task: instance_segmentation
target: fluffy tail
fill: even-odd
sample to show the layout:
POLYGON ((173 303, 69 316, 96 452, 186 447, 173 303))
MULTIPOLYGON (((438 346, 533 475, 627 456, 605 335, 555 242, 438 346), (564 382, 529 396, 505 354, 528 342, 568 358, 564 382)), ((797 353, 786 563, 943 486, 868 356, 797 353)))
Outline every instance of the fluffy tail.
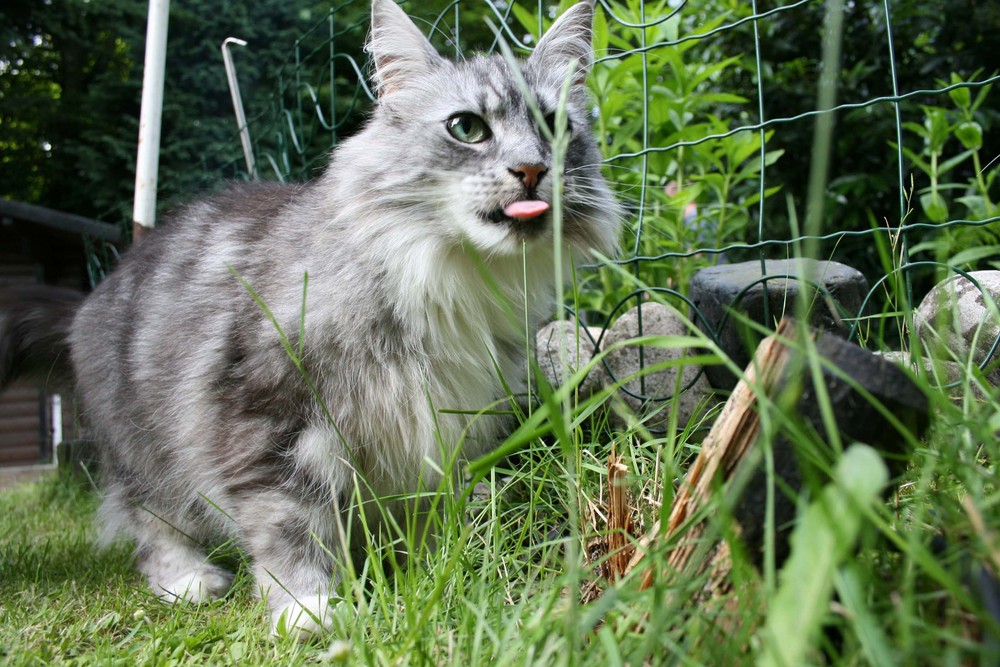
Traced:
POLYGON ((40 382, 57 385, 70 382, 72 375, 69 356, 68 334, 77 307, 85 296, 81 293, 73 290, 48 286, 26 286, 0 290, 0 391, 16 378, 25 377, 40 382))

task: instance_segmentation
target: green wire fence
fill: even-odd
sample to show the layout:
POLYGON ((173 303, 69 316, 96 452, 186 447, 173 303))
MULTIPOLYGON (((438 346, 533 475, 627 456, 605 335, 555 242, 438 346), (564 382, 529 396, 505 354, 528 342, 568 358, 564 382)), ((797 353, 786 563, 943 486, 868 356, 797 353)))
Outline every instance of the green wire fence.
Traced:
MULTIPOLYGON (((839 312, 847 335, 872 348, 903 347, 914 303, 941 277, 992 267, 1000 258, 1000 210, 997 206, 1000 142, 989 130, 1000 118, 991 90, 1000 74, 986 71, 988 43, 974 38, 991 30, 989 25, 966 25, 971 46, 949 58, 933 42, 944 37, 934 2, 803 0, 781 4, 727 0, 645 2, 598 0, 594 35, 596 59, 589 83, 595 99, 594 128, 605 155, 606 174, 630 212, 618 267, 595 267, 582 276, 572 312, 582 323, 607 328, 623 311, 654 295, 674 303, 717 340, 726 321, 710 324, 688 296, 692 278, 702 267, 749 260, 760 263, 760 280, 805 280, 800 275, 769 274, 766 260, 799 257, 841 261, 862 271, 871 287, 857 312, 839 312)), ((302 181, 316 175, 339 138, 358 128, 372 102, 362 45, 368 22, 369 3, 360 0, 336 5, 292 46, 289 61, 275 76, 276 91, 269 109, 250 109, 249 127, 260 178, 302 181)), ((555 2, 455 1, 402 4, 444 54, 495 50, 499 38, 526 53, 561 9, 555 2)))

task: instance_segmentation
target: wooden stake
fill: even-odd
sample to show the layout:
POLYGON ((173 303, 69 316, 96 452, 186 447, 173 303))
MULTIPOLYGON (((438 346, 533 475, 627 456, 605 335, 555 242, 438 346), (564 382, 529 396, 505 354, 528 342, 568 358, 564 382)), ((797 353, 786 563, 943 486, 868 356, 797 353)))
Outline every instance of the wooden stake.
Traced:
POLYGON ((630 510, 626 496, 626 480, 627 468, 613 448, 608 463, 607 473, 608 497, 607 541, 608 555, 608 579, 614 582, 626 573, 633 551, 628 542, 631 527, 630 510))

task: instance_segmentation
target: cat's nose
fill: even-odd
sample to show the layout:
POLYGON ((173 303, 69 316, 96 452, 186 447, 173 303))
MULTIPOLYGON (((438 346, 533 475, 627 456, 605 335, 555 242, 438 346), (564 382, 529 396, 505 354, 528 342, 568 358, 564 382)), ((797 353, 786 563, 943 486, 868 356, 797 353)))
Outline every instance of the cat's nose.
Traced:
POLYGON ((508 170, 514 175, 529 189, 534 189, 547 172, 547 168, 544 165, 536 163, 528 163, 519 165, 508 170))

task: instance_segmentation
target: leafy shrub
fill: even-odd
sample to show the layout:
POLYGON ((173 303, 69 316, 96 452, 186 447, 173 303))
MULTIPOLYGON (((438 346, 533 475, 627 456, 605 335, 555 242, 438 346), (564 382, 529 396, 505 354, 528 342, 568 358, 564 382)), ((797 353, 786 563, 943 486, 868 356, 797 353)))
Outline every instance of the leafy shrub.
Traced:
MULTIPOLYGON (((968 87, 956 87, 948 92, 954 108, 927 105, 922 107, 924 120, 922 124, 912 122, 904 123, 903 128, 922 140, 919 152, 904 145, 902 150, 909 162, 920 172, 919 187, 916 191, 922 220, 942 226, 926 234, 922 242, 912 248, 911 254, 927 253, 936 261, 964 269, 972 269, 984 261, 995 267, 1000 266, 1000 219, 982 225, 948 224, 953 221, 985 222, 1000 216, 1000 208, 995 200, 997 179, 1000 174, 1000 162, 994 160, 989 164, 983 165, 982 154, 984 133, 980 111, 992 87, 987 84, 974 92, 968 87), (956 172, 966 176, 950 180, 956 172)), ((962 84, 963 79, 953 72, 950 84, 962 84)), ((944 87, 946 82, 938 81, 939 86, 944 87)))
MULTIPOLYGON (((745 239, 754 206, 759 202, 761 169, 778 161, 783 151, 760 151, 773 134, 748 131, 727 135, 735 127, 746 123, 748 98, 723 90, 719 81, 749 72, 743 56, 723 56, 704 37, 735 17, 738 10, 723 9, 722 3, 672 9, 666 2, 650 3, 630 0, 604 3, 608 10, 596 12, 594 40, 597 61, 589 82, 597 104, 595 126, 607 164, 607 175, 631 213, 622 252, 627 259, 641 258, 641 280, 647 284, 685 293, 692 274, 716 260, 714 255, 697 252, 745 239)), ((630 293, 633 283, 615 269, 605 268, 584 279, 577 306, 595 322, 606 316, 630 293)), ((526 30, 538 29, 518 14, 526 30)), ((765 198, 779 190, 773 186, 764 191, 765 198)))

